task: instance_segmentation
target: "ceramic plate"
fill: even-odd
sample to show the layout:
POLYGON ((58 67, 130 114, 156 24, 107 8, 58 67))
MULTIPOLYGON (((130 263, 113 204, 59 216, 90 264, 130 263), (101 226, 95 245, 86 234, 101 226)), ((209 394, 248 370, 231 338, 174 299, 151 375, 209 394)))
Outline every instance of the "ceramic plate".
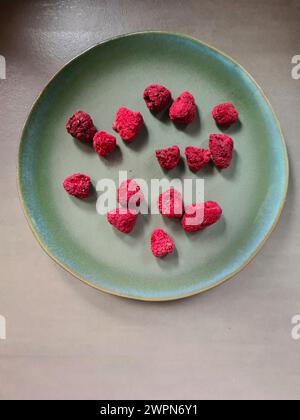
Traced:
POLYGON ((226 55, 199 41, 180 34, 153 32, 146 32, 122 36, 104 42, 85 52, 65 66, 49 83, 36 102, 25 125, 19 151, 18 180, 21 199, 27 218, 36 237, 46 252, 65 269, 95 288, 118 295, 145 300, 170 300, 195 294, 216 286, 240 271, 255 255, 275 227, 284 204, 288 181, 288 164, 286 148, 278 122, 266 97, 250 75, 239 65, 226 55), (220 222, 196 235, 186 235, 177 222, 164 220, 158 215, 140 217, 134 233, 127 236, 115 231, 96 211, 96 202, 93 198, 85 202, 68 196, 62 188, 62 180, 73 172, 83 172, 90 175, 95 186, 99 179, 108 178, 117 182, 120 169, 128 172, 131 178, 142 178, 148 181, 154 178, 205 178, 205 199, 219 201, 225 214, 220 222), (156 149, 176 144, 183 150, 189 145, 207 147, 209 134, 221 132, 210 115, 212 107, 222 101, 233 101, 240 113, 240 122, 225 132, 234 138, 236 147, 233 162, 230 168, 220 171, 213 167, 195 176, 183 165, 166 175, 157 163, 154 153, 156 149), (73 140, 65 130, 66 119, 77 110, 82 109, 91 114, 98 129, 111 131, 116 109, 122 105, 142 112, 147 127, 133 145, 127 146, 118 138, 120 149, 106 161, 99 158, 90 147, 73 140), (199 115, 196 121, 184 129, 178 129, 164 114, 159 118, 152 115, 146 107, 142 97, 144 88, 154 82, 166 85, 176 98, 184 89, 192 92, 199 107, 199 115), (175 238, 177 250, 174 255, 162 260, 154 259, 149 244, 152 229, 163 227, 175 238))

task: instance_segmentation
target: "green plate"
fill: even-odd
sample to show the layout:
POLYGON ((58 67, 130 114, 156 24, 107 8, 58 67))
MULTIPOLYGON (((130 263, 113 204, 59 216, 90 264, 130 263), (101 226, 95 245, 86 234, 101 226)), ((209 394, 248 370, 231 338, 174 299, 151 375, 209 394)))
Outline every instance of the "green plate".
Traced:
POLYGON ((71 61, 54 77, 41 94, 30 113, 23 132, 19 153, 18 181, 21 199, 27 218, 38 241, 49 255, 69 272, 97 289, 122 296, 145 300, 169 300, 196 294, 218 285, 238 272, 253 258, 276 225, 285 201, 288 182, 288 162, 286 148, 278 122, 266 97, 250 75, 231 58, 199 41, 183 35, 157 32, 146 32, 122 36, 103 42, 71 61), (133 235, 120 235, 96 211, 95 200, 81 201, 67 195, 61 185, 64 178, 75 171, 90 174, 94 184, 103 177, 118 181, 118 170, 127 170, 131 178, 143 178, 148 181, 154 178, 192 178, 203 177, 205 181, 205 200, 217 200, 223 208, 224 216, 220 222, 196 235, 186 235, 177 222, 164 220, 158 215, 140 217, 133 235), (241 121, 226 132, 234 138, 236 147, 233 163, 227 170, 218 171, 215 167, 195 175, 183 166, 165 176, 156 160, 154 152, 158 148, 176 144, 183 150, 188 145, 207 146, 209 134, 219 132, 210 114, 212 107, 221 101, 232 101, 239 109, 241 121), (127 147, 119 138, 120 151, 106 161, 100 160, 90 147, 75 141, 66 133, 65 124, 68 117, 81 108, 91 114, 98 129, 110 131, 116 110, 122 105, 142 112, 147 129, 133 145, 127 147), (166 85, 176 98, 184 89, 192 92, 199 107, 199 119, 185 129, 179 129, 164 116, 158 119, 147 110, 142 97, 143 90, 148 84, 157 82, 166 85), (163 260, 154 259, 149 244, 152 229, 162 226, 175 238, 178 252, 163 260))

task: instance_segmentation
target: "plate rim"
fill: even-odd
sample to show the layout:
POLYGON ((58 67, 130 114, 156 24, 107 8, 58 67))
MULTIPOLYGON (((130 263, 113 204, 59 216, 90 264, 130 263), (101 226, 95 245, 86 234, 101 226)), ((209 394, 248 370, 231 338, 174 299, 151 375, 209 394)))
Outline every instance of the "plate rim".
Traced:
POLYGON ((66 63, 53 75, 45 86, 36 97, 27 115, 21 131, 21 137, 18 148, 17 161, 17 189, 20 202, 25 218, 33 234, 43 251, 55 262, 66 271, 85 284, 99 291, 112 295, 133 300, 157 302, 174 301, 204 293, 221 285, 234 277, 246 268, 255 258, 269 239, 278 224, 287 200, 290 173, 288 153, 285 139, 281 125, 275 111, 262 87, 258 84, 254 78, 244 67, 228 54, 209 44, 192 36, 177 32, 169 31, 158 31, 151 30, 147 31, 139 31, 127 33, 104 39, 81 52, 66 63), (158 297, 150 297, 133 295, 98 286, 85 279, 83 276, 68 267, 51 252, 47 245, 40 237, 33 223, 22 192, 20 169, 21 153, 22 144, 24 140, 24 134, 30 119, 38 102, 55 78, 69 65, 83 55, 103 44, 119 39, 125 38, 138 35, 150 35, 152 34, 173 36, 183 38, 197 43, 208 48, 229 60, 247 75, 254 84, 265 100, 273 116, 279 131, 281 141, 283 148, 283 156, 285 163, 285 180, 284 191, 277 214, 271 226, 263 239, 244 263, 240 265, 237 269, 225 276, 219 281, 208 287, 177 295, 158 297))

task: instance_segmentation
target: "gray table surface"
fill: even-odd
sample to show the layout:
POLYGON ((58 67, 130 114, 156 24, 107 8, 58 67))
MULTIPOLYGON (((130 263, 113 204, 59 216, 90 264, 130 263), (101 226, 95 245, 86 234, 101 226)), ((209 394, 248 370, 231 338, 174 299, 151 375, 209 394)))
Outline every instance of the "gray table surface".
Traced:
POLYGON ((160 398, 179 399, 248 398, 292 399, 300 397, 300 341, 293 340, 291 318, 300 312, 300 203, 299 199, 300 113, 300 81, 291 78, 291 57, 300 53, 300 0, 222 0, 186 1, 174 0, 42 1, 0 1, 0 54, 7 59, 7 80, 0 80, 1 163, 0 168, 0 312, 7 320, 7 339, 0 341, 0 399, 54 398, 137 399, 160 398), (43 253, 26 224, 19 202, 16 187, 16 156, 22 127, 34 99, 53 74, 71 58, 97 42, 119 34, 148 29, 177 31, 191 35, 209 43, 231 55, 252 73, 269 97, 282 124, 290 155, 291 175, 288 200, 279 225, 262 251, 248 267, 233 280, 203 295, 171 303, 146 303, 127 300, 100 293, 86 286, 65 272, 43 253))

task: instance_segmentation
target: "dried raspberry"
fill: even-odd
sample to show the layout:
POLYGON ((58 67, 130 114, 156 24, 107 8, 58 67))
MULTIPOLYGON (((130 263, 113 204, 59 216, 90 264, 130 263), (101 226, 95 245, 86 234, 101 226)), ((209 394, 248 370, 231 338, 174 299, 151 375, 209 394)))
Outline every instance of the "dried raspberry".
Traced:
POLYGON ((97 154, 103 157, 107 157, 110 154, 115 150, 117 144, 116 139, 116 137, 104 131, 100 131, 95 134, 93 141, 93 147, 97 154))
POLYGON ((150 84, 144 91, 144 92, 143 96, 147 106, 150 111, 155 112, 159 112, 161 111, 170 103, 171 99, 171 92, 165 87, 161 85, 155 84, 150 84))
POLYGON ((211 159, 211 155, 209 150, 197 147, 190 146, 185 149, 185 153, 188 165, 191 170, 196 172, 203 168, 210 160, 211 159))
POLYGON ((227 103, 222 103, 214 107, 212 111, 212 115, 218 125, 227 127, 234 123, 238 120, 239 116, 238 112, 232 103, 226 102, 227 103))
POLYGON ((95 134, 97 130, 90 115, 82 111, 78 111, 69 119, 66 125, 67 130, 70 135, 79 140, 87 143, 92 141, 95 134))
POLYGON ((187 91, 185 91, 175 100, 170 108, 169 115, 171 120, 177 123, 188 124, 193 122, 196 116, 197 109, 193 95, 187 91))
POLYGON ((135 226, 137 218, 138 213, 136 211, 127 209, 121 209, 117 208, 117 209, 111 211, 107 214, 107 218, 108 222, 118 230, 122 232, 127 234, 131 233, 135 226))
POLYGON ((175 248, 175 244, 173 239, 162 229, 157 229, 153 231, 151 238, 151 247, 153 255, 156 257, 162 258, 163 257, 174 252, 175 248))
POLYGON ((182 220, 182 226, 186 232, 197 232, 204 229, 209 226, 217 222, 220 218, 222 214, 222 210, 218 203, 212 201, 208 201, 204 203, 194 204, 187 207, 186 212, 182 220))
POLYGON ((144 198, 144 195, 140 187, 136 182, 135 180, 128 179, 124 181, 123 181, 120 186, 118 190, 117 197, 118 201, 122 206, 126 207, 130 204, 136 204, 138 207, 144 198))
POLYGON ((156 151, 156 156, 159 162, 159 163, 163 169, 170 170, 174 169, 178 164, 180 159, 180 150, 178 146, 173 146, 168 148, 159 150, 156 151))
POLYGON ((123 140, 128 143, 133 141, 138 134, 144 122, 143 118, 140 112, 136 112, 121 106, 117 112, 115 121, 113 124, 113 129, 118 132, 123 140))
POLYGON ((88 197, 90 190, 91 185, 91 181, 90 177, 84 174, 80 173, 76 173, 76 174, 71 175, 66 178, 63 183, 63 187, 69 194, 78 198, 84 199, 88 197))
POLYGON ((210 151, 214 162, 217 167, 223 169, 229 167, 233 156, 234 141, 229 136, 222 134, 211 134, 209 142, 210 151))
POLYGON ((178 218, 178 219, 182 217, 184 211, 184 207, 181 193, 172 187, 171 189, 159 195, 158 204, 159 211, 162 215, 163 217, 170 218, 178 218))

